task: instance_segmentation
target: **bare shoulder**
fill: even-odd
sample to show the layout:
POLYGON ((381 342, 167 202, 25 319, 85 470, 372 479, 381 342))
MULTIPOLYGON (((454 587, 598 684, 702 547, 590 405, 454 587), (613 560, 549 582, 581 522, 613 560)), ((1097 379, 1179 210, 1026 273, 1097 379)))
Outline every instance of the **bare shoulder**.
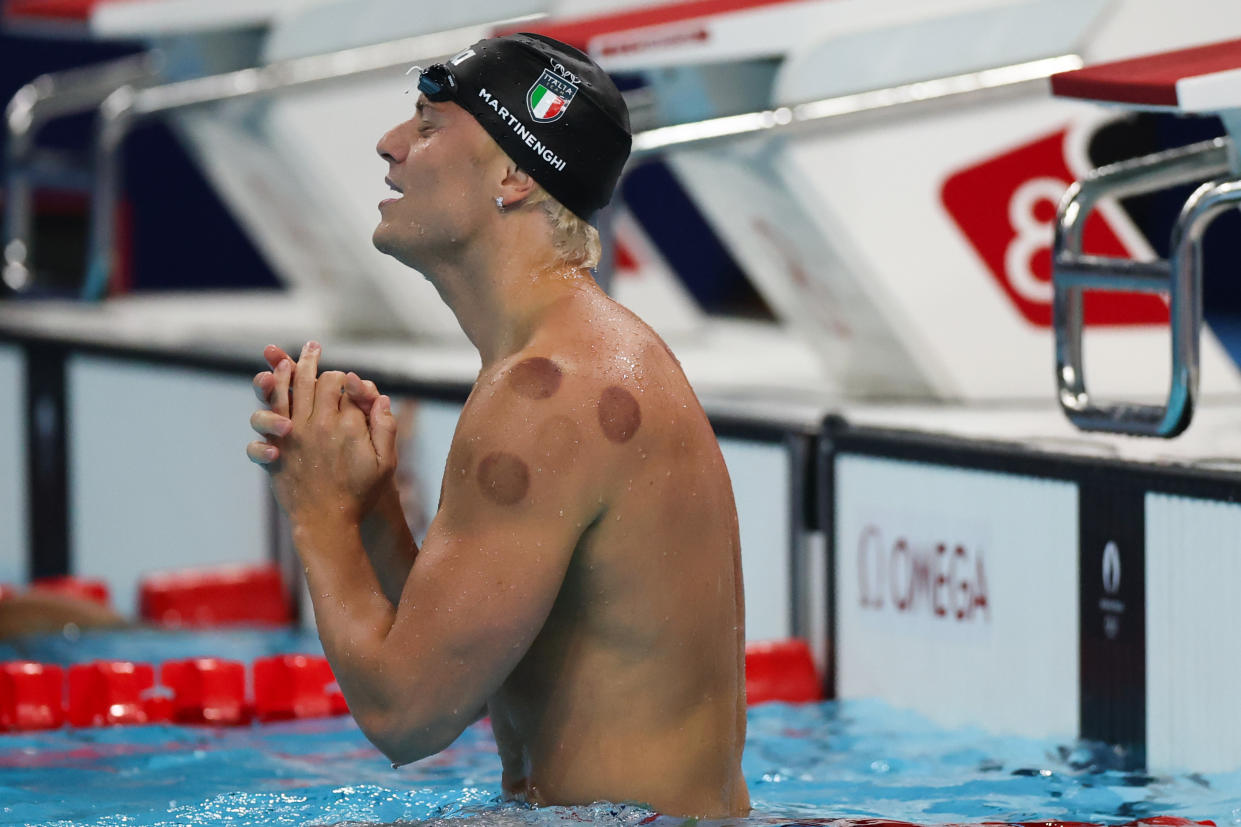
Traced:
POLYGON ((658 449, 694 399, 674 358, 659 338, 633 314, 608 300, 570 308, 538 332, 526 347, 482 373, 462 415, 448 465, 445 481, 474 479, 495 500, 536 499, 540 491, 553 498, 604 502, 608 497, 608 483, 624 465, 658 449))
POLYGON ((533 372, 527 362, 545 355, 559 367, 566 395, 591 424, 595 435, 614 448, 632 451, 650 448, 678 417, 666 415, 697 404, 674 356, 659 336, 631 311, 599 292, 562 308, 531 341, 530 354, 519 356, 510 374, 517 385, 525 385, 533 372))

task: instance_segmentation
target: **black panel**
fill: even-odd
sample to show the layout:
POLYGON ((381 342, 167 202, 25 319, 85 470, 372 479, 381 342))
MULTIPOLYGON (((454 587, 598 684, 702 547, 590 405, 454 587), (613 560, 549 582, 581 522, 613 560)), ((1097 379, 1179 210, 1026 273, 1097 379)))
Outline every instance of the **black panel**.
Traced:
POLYGON ((43 344, 26 347, 26 434, 29 504, 29 572, 31 578, 69 574, 68 478, 65 424, 65 366, 66 348, 43 344))
POLYGON ((1116 745, 1126 769, 1144 766, 1146 734, 1145 574, 1144 547, 1145 537, 1144 492, 1140 487, 1098 477, 1083 482, 1079 488, 1080 634, 1081 737, 1116 745))
MULTIPOLYGON (((835 528, 836 520, 836 490, 835 459, 836 447, 831 439, 825 436, 818 443, 818 458, 819 478, 817 489, 819 500, 819 512, 818 529, 824 533, 826 550, 825 558, 826 572, 826 640, 827 650, 824 661, 825 666, 823 679, 825 699, 835 699, 838 694, 838 671, 836 655, 838 651, 838 615, 837 598, 838 592, 835 573, 835 562, 837 553, 835 528)), ((825 427, 825 434, 832 428, 830 421, 825 427)))

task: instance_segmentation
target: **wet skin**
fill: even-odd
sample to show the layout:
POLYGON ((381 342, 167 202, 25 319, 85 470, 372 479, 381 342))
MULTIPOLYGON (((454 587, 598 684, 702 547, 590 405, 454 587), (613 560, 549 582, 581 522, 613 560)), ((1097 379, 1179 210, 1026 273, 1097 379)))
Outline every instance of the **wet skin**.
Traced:
POLYGON ((528 589, 531 577, 559 587, 531 645, 487 703, 504 764, 505 790, 536 803, 580 803, 601 800, 641 801, 673 814, 730 815, 748 810, 748 795, 738 767, 744 738, 743 612, 736 516, 729 479, 710 425, 675 360, 648 327, 591 285, 565 299, 524 349, 482 375, 463 412, 447 463, 442 502, 426 542, 449 541, 478 521, 493 520, 551 522, 541 541, 475 552, 493 557, 496 589, 528 589), (539 394, 527 392, 532 359, 556 365, 560 382, 538 382, 539 394))
POLYGON ((486 708, 502 759, 505 792, 542 805, 636 800, 668 814, 711 817, 745 815, 750 799, 739 767, 745 732, 742 590, 737 521, 730 483, 713 431, 673 355, 647 325, 605 295, 586 273, 547 265, 549 243, 537 210, 494 210, 494 195, 516 205, 530 186, 462 109, 448 105, 423 109, 379 142, 391 179, 409 196, 383 205, 375 246, 427 274, 481 353, 483 367, 459 420, 445 468, 440 503, 421 549, 414 547, 394 497, 395 426, 385 397, 353 376, 317 372, 318 348, 305 349, 295 368, 279 351, 266 354, 277 371, 255 378, 261 398, 277 400, 251 422, 271 443, 251 443, 250 458, 267 465, 306 570, 321 640, 361 729, 397 764, 415 760, 445 747, 486 708))

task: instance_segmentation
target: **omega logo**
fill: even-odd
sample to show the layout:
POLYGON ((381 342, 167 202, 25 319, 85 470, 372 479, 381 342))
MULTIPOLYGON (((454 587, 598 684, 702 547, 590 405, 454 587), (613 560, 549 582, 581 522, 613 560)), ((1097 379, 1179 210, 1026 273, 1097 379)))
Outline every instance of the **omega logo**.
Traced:
POLYGON ((872 524, 865 527, 859 537, 857 554, 860 606, 867 610, 882 611, 890 608, 901 614, 928 614, 932 617, 965 622, 976 621, 989 622, 989 602, 982 550, 973 550, 965 543, 941 542, 917 543, 904 536, 898 536, 890 543, 885 540, 880 529, 872 524))

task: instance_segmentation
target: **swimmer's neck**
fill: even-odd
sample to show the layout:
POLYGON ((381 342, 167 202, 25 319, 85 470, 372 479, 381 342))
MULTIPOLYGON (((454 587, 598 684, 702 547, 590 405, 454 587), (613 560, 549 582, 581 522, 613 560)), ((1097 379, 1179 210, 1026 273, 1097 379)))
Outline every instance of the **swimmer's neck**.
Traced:
POLYGON ((588 270, 560 262, 549 242, 475 245, 455 258, 421 268, 453 312, 466 335, 479 352, 484 370, 524 348, 537 330, 548 309, 566 297, 584 290, 599 290, 588 270))

